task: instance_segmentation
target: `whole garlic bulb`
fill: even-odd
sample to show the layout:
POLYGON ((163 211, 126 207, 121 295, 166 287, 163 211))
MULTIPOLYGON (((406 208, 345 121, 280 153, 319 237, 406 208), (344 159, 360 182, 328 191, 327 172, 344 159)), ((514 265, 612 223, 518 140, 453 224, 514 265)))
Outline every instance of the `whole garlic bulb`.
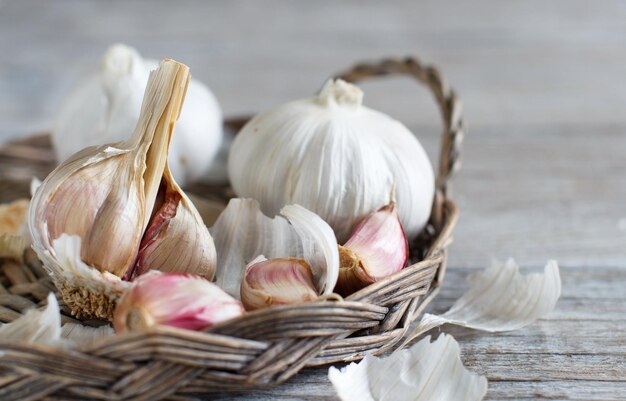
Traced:
POLYGON ((356 86, 341 80, 329 80, 316 97, 290 102, 258 115, 245 125, 236 137, 229 155, 229 175, 234 191, 241 197, 252 197, 259 201, 264 213, 275 216, 285 204, 297 203, 316 213, 331 226, 340 242, 347 240, 354 227, 366 216, 389 202, 394 185, 400 219, 409 239, 415 238, 425 225, 430 215, 434 193, 434 174, 428 157, 418 140, 404 125, 384 114, 362 106, 363 92, 356 86))
MULTIPOLYGON (((52 138, 54 147, 59 161, 63 161, 78 151, 88 146, 124 140, 135 127, 139 117, 143 97, 150 71, 158 67, 158 61, 148 59, 144 60, 136 50, 126 45, 117 44, 110 47, 103 56, 99 69, 78 83, 77 87, 63 101, 55 121, 52 138)), ((183 185, 199 178, 204 174, 215 157, 222 142, 222 113, 216 98, 204 84, 192 78, 189 84, 184 105, 170 149, 169 163, 172 173, 179 184, 183 185)))

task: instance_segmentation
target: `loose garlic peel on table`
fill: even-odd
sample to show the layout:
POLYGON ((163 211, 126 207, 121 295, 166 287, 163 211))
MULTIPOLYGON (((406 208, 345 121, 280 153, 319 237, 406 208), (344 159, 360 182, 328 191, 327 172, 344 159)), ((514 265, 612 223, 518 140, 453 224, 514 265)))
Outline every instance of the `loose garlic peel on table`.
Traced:
POLYGON ((52 277, 74 314, 111 319, 115 302, 128 286, 128 281, 145 272, 147 268, 196 274, 209 279, 213 278, 215 270, 215 250, 211 236, 196 209, 172 177, 167 161, 168 150, 175 123, 180 113, 189 79, 189 68, 172 60, 164 60, 150 76, 138 125, 128 141, 83 149, 56 168, 37 189, 29 210, 29 225, 33 238, 33 247, 52 277))
POLYGON ((489 332, 496 332, 520 329, 547 315, 553 311, 561 293, 561 283, 558 266, 555 261, 548 261, 542 273, 520 274, 518 267, 511 258, 505 264, 497 263, 484 271, 472 274, 469 279, 470 288, 448 311, 441 315, 425 314, 414 330, 408 334, 404 343, 388 357, 382 358, 368 355, 360 362, 351 364, 341 369, 330 367, 328 375, 341 401, 390 400, 414 400, 419 401, 444 400, 477 401, 483 398, 487 390, 487 381, 485 377, 472 374, 465 369, 459 357, 460 352, 458 344, 450 335, 442 334, 432 343, 429 335, 408 348, 404 348, 409 342, 435 327, 451 324, 489 332))

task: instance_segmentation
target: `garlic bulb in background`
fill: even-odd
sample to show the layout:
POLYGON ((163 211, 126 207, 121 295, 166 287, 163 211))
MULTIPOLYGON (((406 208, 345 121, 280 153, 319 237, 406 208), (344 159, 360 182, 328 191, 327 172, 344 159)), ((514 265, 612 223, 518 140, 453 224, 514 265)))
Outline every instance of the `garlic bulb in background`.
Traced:
POLYGON ((181 109, 189 79, 189 68, 172 60, 165 60, 150 76, 138 124, 130 139, 123 142, 84 149, 60 165, 45 179, 33 197, 29 213, 29 225, 33 240, 33 247, 52 276, 64 299, 74 313, 103 318, 111 318, 113 305, 132 279, 150 269, 172 272, 191 273, 212 279, 215 271, 216 257, 213 241, 197 210, 172 177, 167 162, 168 150, 175 123, 181 109))
MULTIPOLYGON (((143 96, 150 71, 158 67, 156 60, 143 59, 135 49, 121 44, 110 46, 102 58, 99 70, 79 82, 75 90, 64 99, 57 115, 53 132, 53 143, 59 162, 63 161, 76 152, 88 146, 125 140, 135 127, 139 117, 143 96)), ((177 181, 183 185, 204 175, 218 151, 222 141, 222 114, 218 102, 208 88, 200 82, 192 79, 189 84, 184 106, 177 126, 176 134, 172 140, 169 159, 170 168, 177 181)))
POLYGON ((333 228, 339 241, 347 240, 354 227, 367 215, 390 201, 389 196, 395 184, 398 212, 408 237, 415 238, 429 219, 434 193, 434 174, 427 155, 417 139, 404 125, 384 114, 362 106, 363 92, 356 86, 341 80, 329 80, 317 97, 290 102, 255 116, 240 132, 235 139, 229 155, 229 176, 234 190, 238 196, 256 198, 265 214, 273 216, 286 204, 298 204, 316 213, 333 228))
POLYGON ((239 316, 244 312, 242 304, 214 284, 200 277, 184 274, 166 274, 156 271, 151 271, 137 279, 129 290, 125 292, 115 310, 113 323, 116 331, 120 332, 128 330, 146 329, 158 325, 163 325, 193 330, 199 330, 239 316))

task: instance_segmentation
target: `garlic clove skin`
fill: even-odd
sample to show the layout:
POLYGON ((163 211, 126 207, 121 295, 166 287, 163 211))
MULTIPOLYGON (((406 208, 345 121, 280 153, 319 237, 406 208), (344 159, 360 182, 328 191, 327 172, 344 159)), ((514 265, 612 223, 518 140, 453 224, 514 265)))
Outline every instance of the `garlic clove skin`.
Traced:
POLYGON ((163 273, 156 271, 150 271, 136 280, 128 291, 124 293, 115 310, 113 324, 116 331, 121 332, 132 330, 147 330, 158 325, 163 325, 192 330, 200 330, 233 318, 240 316, 244 311, 241 303, 226 293, 214 284, 200 277, 184 274, 163 273))
POLYGON ((393 201, 367 217, 359 224, 350 238, 343 246, 339 246, 340 264, 339 276, 335 291, 341 295, 346 296, 368 285, 399 271, 404 268, 409 255, 408 242, 398 215, 396 205, 393 201))
MULTIPOLYGON (((82 239, 81 257, 87 264, 97 266, 102 271, 107 271, 120 276, 133 265, 137 250, 137 245, 141 239, 144 221, 144 201, 140 193, 141 189, 140 175, 126 174, 128 170, 135 173, 131 166, 132 159, 113 157, 93 164, 85 164, 83 168, 75 170, 73 164, 61 166, 67 168, 56 171, 63 177, 58 180, 45 180, 33 201, 34 215, 31 228, 37 243, 42 242, 49 247, 48 241, 59 238, 63 234, 76 235, 82 239)), ((53 171, 52 178, 58 177, 53 171)))
POLYGON ((246 310, 254 310, 269 307, 274 305, 295 304, 315 300, 318 296, 313 280, 313 275, 310 265, 302 258, 280 258, 267 260, 263 257, 259 257, 251 262, 246 268, 245 274, 241 284, 241 300, 246 310))
MULTIPOLYGON (((101 60, 99 69, 77 83, 76 89, 63 100, 56 119, 52 136, 54 148, 59 160, 64 160, 83 148, 97 144, 118 142, 124 140, 137 124, 140 114, 143 97, 150 72, 158 67, 157 60, 143 59, 136 49, 122 44, 115 44, 106 51, 101 60)), ((219 150, 223 138, 221 109, 214 95, 202 82, 192 79, 189 84, 184 106, 177 127, 177 134, 172 140, 169 161, 172 172, 180 184, 184 185, 203 176, 219 150)))
POLYGON ((434 173, 427 155, 418 140, 404 125, 384 114, 362 105, 362 92, 358 87, 340 80, 327 82, 318 96, 286 103, 266 112, 260 113, 244 126, 235 139, 230 151, 228 165, 230 181, 238 197, 250 197, 258 200, 264 213, 270 216, 276 215, 284 205, 298 204, 317 214, 332 227, 340 243, 346 241, 358 223, 388 201, 390 191, 395 184, 398 212, 409 239, 415 238, 429 220, 434 194, 434 173))

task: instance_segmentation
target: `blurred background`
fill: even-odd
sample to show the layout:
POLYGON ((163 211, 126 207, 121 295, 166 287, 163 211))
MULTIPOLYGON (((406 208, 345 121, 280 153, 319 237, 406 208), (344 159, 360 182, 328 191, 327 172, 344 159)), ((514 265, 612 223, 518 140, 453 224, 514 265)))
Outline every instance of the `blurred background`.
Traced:
MULTIPOLYGON (((0 0, 0 142, 50 130, 59 103, 81 76, 94 69, 108 45, 119 42, 134 46, 145 56, 157 59, 171 57, 189 65, 193 76, 208 84, 219 100, 226 116, 239 116, 266 109, 283 102, 314 94, 327 78, 359 61, 416 54, 423 61, 437 65, 464 102, 467 130, 462 169, 455 179, 455 195, 462 212, 450 258, 453 267, 483 267, 493 259, 513 256, 523 265, 541 266, 549 258, 556 258, 563 266, 626 266, 626 82, 626 2, 617 1, 590 2, 581 0, 500 2, 496 1, 453 2, 449 1, 262 1, 58 1, 0 0)), ((436 106, 425 90, 407 79, 393 79, 365 85, 365 104, 383 110, 405 123, 424 143, 435 164, 440 129, 436 106)))

